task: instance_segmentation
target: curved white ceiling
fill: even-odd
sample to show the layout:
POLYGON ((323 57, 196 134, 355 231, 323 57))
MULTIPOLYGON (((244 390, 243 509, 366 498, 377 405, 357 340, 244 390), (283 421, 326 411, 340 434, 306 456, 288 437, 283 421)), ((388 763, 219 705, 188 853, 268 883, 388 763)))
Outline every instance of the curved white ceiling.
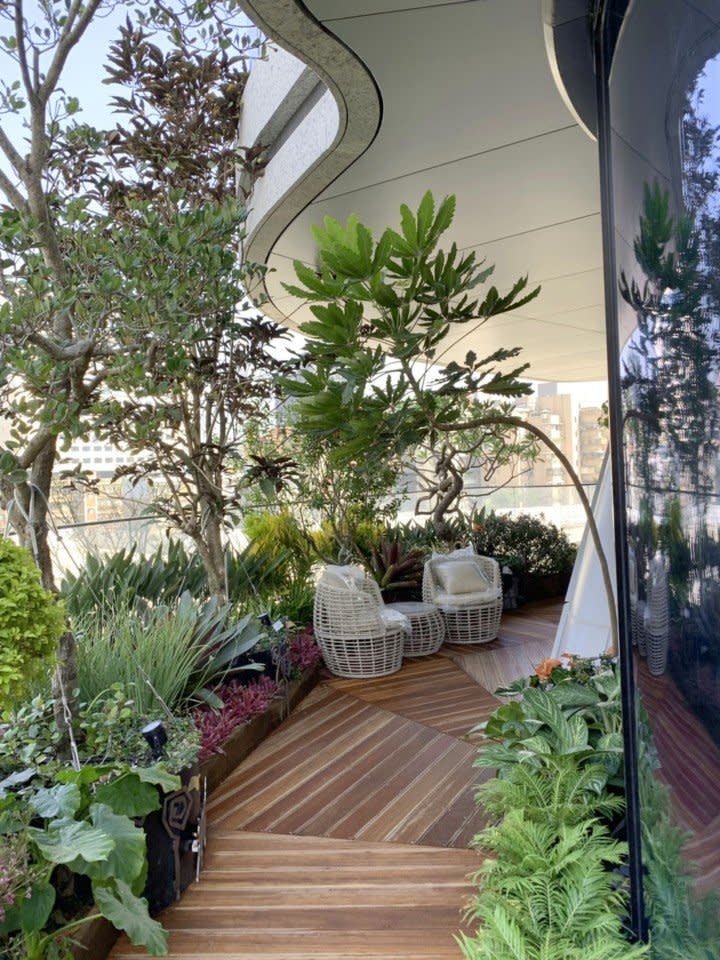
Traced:
POLYGON ((471 348, 481 354, 502 346, 521 346, 534 378, 551 380, 598 379, 606 377, 597 148, 570 113, 554 83, 546 54, 539 0, 305 0, 308 11, 362 60, 379 88, 384 110, 378 132, 370 147, 301 212, 283 232, 270 251, 267 289, 278 313, 297 321, 303 310, 281 287, 293 279, 292 259, 314 262, 311 226, 329 215, 342 220, 354 212, 378 234, 386 224, 396 224, 400 202, 416 205, 427 188, 439 196, 456 193, 459 211, 450 236, 463 248, 472 248, 496 266, 494 281, 502 288, 524 273, 543 288, 540 297, 520 311, 492 321, 458 345, 458 356, 471 348))

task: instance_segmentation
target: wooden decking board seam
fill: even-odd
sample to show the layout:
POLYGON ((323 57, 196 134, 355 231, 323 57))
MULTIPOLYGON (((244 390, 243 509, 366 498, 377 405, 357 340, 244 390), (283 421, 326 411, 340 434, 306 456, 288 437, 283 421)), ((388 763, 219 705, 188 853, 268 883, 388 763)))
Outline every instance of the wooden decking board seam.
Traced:
MULTIPOLYGON (((281 756, 277 760, 282 759, 283 766, 290 766, 284 773, 272 775, 273 767, 269 765, 265 771, 265 779, 269 782, 264 791, 273 790, 285 781, 290 780, 297 775, 297 768, 290 767, 291 757, 285 758, 281 756)), ((324 745, 322 753, 337 748, 337 756, 342 756, 351 752, 356 742, 356 728, 347 731, 337 740, 324 745)), ((215 817, 215 823, 222 823, 230 817, 239 816, 239 810, 248 803, 252 802, 250 799, 239 805, 235 805, 227 812, 215 817)), ((300 751, 293 751, 292 758, 298 753, 306 753, 302 763, 309 767, 315 759, 307 755, 307 745, 300 751)), ((366 722, 374 726, 375 724, 386 725, 390 722, 387 718, 375 716, 372 720, 368 717, 366 722)), ((251 779, 246 781, 240 776, 235 775, 237 780, 241 780, 244 789, 258 782, 251 779)), ((242 763, 236 772, 242 772, 242 763)), ((255 794, 255 798, 259 798, 260 794, 255 794)))

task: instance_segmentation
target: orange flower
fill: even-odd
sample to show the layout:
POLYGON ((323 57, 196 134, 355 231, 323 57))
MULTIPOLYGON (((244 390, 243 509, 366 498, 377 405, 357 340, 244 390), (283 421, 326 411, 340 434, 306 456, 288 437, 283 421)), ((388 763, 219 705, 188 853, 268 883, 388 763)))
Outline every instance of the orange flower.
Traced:
POLYGON ((535 672, 542 682, 547 682, 551 677, 552 671, 558 667, 562 667, 562 661, 554 658, 546 658, 535 668, 535 672))

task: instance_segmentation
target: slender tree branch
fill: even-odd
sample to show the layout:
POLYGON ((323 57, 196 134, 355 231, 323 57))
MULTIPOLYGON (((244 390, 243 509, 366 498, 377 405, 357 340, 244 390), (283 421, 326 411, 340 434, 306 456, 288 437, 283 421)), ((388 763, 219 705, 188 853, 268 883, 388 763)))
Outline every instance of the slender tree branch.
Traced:
POLYGON ((572 464, 563 452, 542 429, 522 418, 497 414, 491 414, 460 424, 435 423, 436 430, 443 432, 455 432, 461 430, 474 429, 493 424, 516 427, 527 431, 534 435, 551 450, 566 470, 575 487, 584 510, 590 532, 598 557, 608 606, 611 634, 611 645, 607 652, 612 655, 616 655, 618 648, 618 624, 615 598, 609 566, 589 499, 579 478, 572 464))
POLYGON ((27 60, 27 52, 25 44, 25 28, 23 8, 23 0, 15 0, 14 7, 15 41, 16 40, 17 53, 23 85, 29 101, 33 104, 37 97, 37 91, 33 84, 27 60))
POLYGON ((21 192, 12 182, 4 171, 0 168, 0 188, 14 208, 20 213, 28 213, 28 202, 21 192))

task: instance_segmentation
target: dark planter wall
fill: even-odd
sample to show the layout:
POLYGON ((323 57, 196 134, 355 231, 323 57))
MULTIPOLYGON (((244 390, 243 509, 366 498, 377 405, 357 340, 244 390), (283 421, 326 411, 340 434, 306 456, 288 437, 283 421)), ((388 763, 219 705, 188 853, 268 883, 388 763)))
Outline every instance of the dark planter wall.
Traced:
MULTIPOLYGON (((712 128, 720 124, 720 0, 634 0, 630 4, 607 1, 597 23, 599 129, 604 229, 614 471, 618 575, 625 661, 625 695, 629 699, 636 682, 650 714, 663 775, 671 787, 674 818, 694 831, 709 862, 720 862, 720 841, 711 826, 720 818, 720 552, 720 228, 720 152, 713 142, 712 128), (667 259, 672 250, 682 254, 682 269, 667 259)), ((642 931, 641 856, 634 850, 635 925, 642 931)), ((632 761, 639 736, 633 725, 626 733, 626 748, 632 761)), ((630 820, 638 811, 636 784, 629 782, 630 820)), ((638 822, 630 832, 631 844, 639 842, 638 822)), ((701 879, 701 890, 713 885, 712 874, 701 879)))

